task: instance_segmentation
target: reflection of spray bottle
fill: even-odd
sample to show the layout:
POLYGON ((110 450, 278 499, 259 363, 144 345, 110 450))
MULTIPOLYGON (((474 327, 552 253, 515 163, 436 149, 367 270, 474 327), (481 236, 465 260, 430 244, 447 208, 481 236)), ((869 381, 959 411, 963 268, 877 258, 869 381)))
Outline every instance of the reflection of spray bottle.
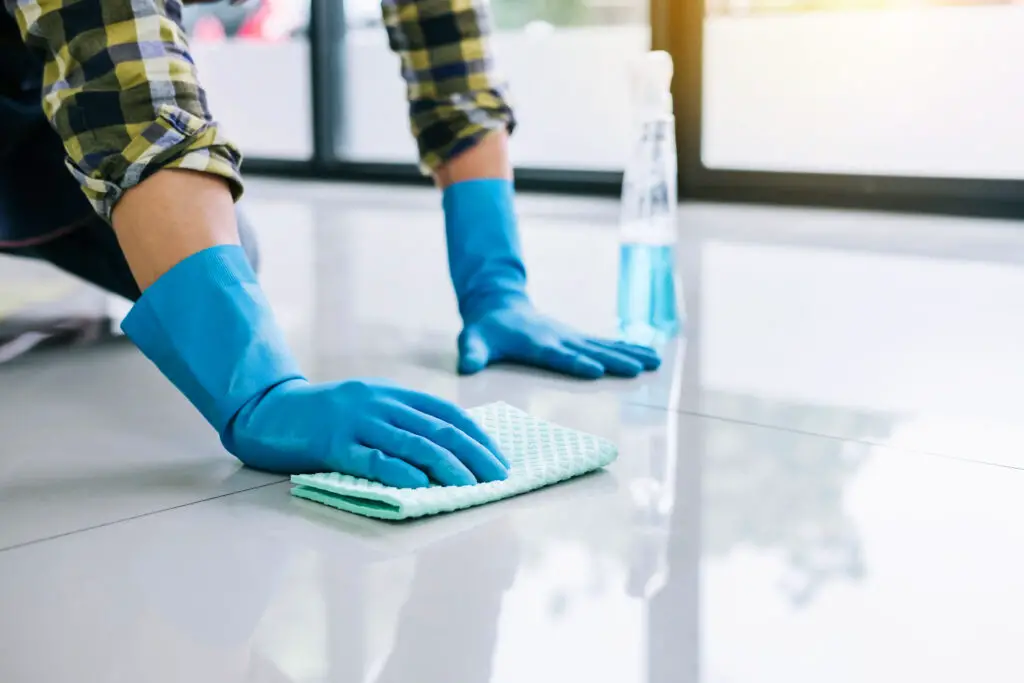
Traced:
POLYGON ((650 458, 647 476, 634 478, 629 489, 635 506, 631 534, 633 539, 629 577, 628 592, 631 596, 648 600, 664 588, 668 580, 667 550, 670 537, 670 523, 674 500, 676 456, 674 426, 667 436, 662 425, 660 434, 650 436, 650 458))
POLYGON ((644 474, 633 479, 629 488, 634 505, 633 532, 634 541, 628 588, 629 595, 649 600, 663 589, 669 580, 669 567, 667 553, 670 539, 672 515, 675 505, 678 457, 678 420, 676 416, 681 389, 682 367, 686 346, 683 341, 676 349, 675 370, 666 413, 668 417, 653 423, 650 433, 643 436, 648 442, 646 450, 649 455, 644 474))
POLYGON ((677 227, 677 156, 671 87, 673 68, 671 56, 665 51, 650 52, 637 65, 632 73, 638 137, 625 169, 620 226, 620 268, 618 292, 618 313, 620 332, 624 338, 635 343, 656 344, 664 341, 678 332, 680 323, 677 302, 674 268, 677 227))

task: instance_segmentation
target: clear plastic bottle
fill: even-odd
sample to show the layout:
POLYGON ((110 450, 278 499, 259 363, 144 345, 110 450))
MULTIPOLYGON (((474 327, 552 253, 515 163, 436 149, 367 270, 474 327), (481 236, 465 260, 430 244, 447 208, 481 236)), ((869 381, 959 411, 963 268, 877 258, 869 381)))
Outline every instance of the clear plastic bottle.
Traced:
POLYGON ((618 291, 618 317, 621 336, 628 341, 652 345, 663 343, 678 332, 681 324, 674 267, 677 236, 677 156, 671 87, 673 68, 672 57, 663 51, 650 52, 637 64, 633 72, 634 101, 636 112, 636 142, 625 169, 620 225, 620 267, 618 291))

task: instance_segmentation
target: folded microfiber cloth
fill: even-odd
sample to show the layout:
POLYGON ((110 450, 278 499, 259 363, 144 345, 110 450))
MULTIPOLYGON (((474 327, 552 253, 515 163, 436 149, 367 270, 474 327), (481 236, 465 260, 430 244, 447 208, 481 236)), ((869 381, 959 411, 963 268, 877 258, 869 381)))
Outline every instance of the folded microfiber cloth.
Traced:
POLYGON ((325 504, 342 510, 377 519, 398 520, 444 513, 497 501, 560 482, 606 466, 617 458, 617 448, 607 440, 541 420, 504 403, 494 403, 467 411, 492 436, 511 464, 508 480, 469 486, 436 486, 418 489, 400 489, 363 479, 336 473, 292 476, 292 495, 325 504))

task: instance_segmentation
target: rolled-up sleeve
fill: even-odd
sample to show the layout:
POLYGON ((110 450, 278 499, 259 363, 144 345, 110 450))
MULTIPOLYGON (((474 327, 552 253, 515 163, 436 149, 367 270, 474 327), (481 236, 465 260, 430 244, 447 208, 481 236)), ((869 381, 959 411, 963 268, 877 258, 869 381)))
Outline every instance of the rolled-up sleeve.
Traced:
POLYGON ((236 198, 241 195, 240 155, 236 147, 229 142, 211 116, 181 25, 181 0, 4 0, 8 11, 14 15, 26 45, 41 58, 43 65, 43 112, 63 140, 69 168, 98 214, 109 220, 113 208, 124 192, 162 168, 186 169, 224 177, 236 198))
POLYGON ((490 131, 504 129, 511 132, 515 124, 507 86, 496 70, 491 45, 491 17, 488 0, 382 0, 383 16, 392 50, 400 57, 402 75, 407 85, 411 128, 417 140, 422 167, 426 173, 432 171, 474 145, 490 131))

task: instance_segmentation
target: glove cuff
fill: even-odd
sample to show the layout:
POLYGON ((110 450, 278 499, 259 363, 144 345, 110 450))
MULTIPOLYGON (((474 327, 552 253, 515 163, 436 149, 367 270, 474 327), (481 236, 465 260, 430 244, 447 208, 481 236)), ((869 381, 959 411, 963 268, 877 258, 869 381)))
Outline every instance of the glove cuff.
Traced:
POLYGON ((293 379, 304 379, 273 317, 270 307, 242 248, 238 246, 218 246, 201 251, 181 261, 146 290, 122 323, 121 329, 203 415, 223 438, 233 418, 246 403, 261 396, 278 384, 293 379))
POLYGON ((468 324, 495 308, 529 303, 526 290, 526 273, 521 254, 514 203, 514 190, 512 182, 504 179, 481 179, 456 183, 445 189, 443 197, 450 272, 463 320, 468 324))

